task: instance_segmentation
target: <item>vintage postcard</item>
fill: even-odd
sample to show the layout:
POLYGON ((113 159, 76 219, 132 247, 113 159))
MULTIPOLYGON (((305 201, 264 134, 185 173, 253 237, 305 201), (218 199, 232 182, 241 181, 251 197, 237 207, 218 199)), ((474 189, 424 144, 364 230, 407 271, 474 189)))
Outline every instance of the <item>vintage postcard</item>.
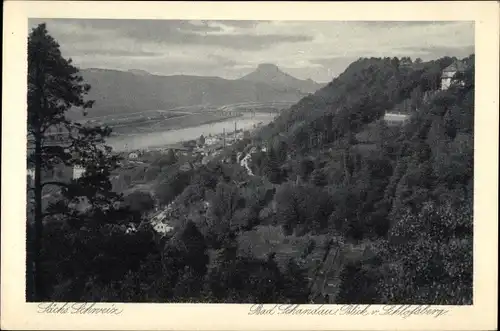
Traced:
POLYGON ((499 6, 494 2, 367 2, 363 3, 207 2, 6 1, 4 16, 3 71, 1 327, 6 329, 191 330, 495 330, 497 303, 499 6))

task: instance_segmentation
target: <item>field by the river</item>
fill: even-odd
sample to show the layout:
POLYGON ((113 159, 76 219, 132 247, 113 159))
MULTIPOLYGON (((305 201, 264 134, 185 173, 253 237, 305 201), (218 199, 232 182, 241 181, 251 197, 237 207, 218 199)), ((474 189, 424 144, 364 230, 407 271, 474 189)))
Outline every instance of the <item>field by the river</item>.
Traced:
POLYGON ((225 117, 209 116, 212 114, 209 113, 205 114, 196 114, 197 118, 193 113, 191 122, 188 116, 184 117, 177 117, 166 121, 180 120, 184 119, 183 123, 174 124, 171 122, 166 125, 160 124, 150 129, 142 131, 136 127, 134 132, 120 133, 112 136, 107 139, 107 144, 111 146, 114 150, 119 152, 142 149, 155 148, 177 143, 183 141, 196 139, 202 135, 207 136, 220 134, 224 132, 231 133, 235 128, 235 123, 238 130, 251 130, 260 125, 265 125, 273 120, 275 114, 263 113, 249 114, 249 113, 225 117))
POLYGON ((115 135, 124 135, 156 132, 169 130, 173 130, 191 127, 195 127, 200 125, 217 122, 240 116, 239 114, 235 114, 231 115, 220 112, 184 113, 179 113, 175 112, 170 117, 142 118, 140 120, 117 124, 111 126, 115 135))

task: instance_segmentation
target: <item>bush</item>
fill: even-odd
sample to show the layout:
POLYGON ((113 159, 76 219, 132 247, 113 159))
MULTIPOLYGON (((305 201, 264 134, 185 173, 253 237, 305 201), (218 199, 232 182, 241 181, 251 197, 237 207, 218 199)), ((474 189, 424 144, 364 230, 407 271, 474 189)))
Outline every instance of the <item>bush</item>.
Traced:
POLYGON ((177 170, 175 172, 168 174, 166 178, 163 178, 160 183, 156 185, 155 192, 157 197, 161 205, 166 205, 173 201, 178 195, 182 193, 185 188, 190 184, 191 178, 191 171, 184 172, 177 170))
POLYGON ((158 177, 161 172, 161 167, 157 166, 150 166, 146 171, 144 178, 146 182, 154 181, 158 177))
POLYGON ((153 198, 150 193, 142 191, 136 191, 124 197, 123 206, 129 210, 133 214, 136 221, 139 221, 142 215, 146 213, 151 211, 155 206, 155 202, 153 198))

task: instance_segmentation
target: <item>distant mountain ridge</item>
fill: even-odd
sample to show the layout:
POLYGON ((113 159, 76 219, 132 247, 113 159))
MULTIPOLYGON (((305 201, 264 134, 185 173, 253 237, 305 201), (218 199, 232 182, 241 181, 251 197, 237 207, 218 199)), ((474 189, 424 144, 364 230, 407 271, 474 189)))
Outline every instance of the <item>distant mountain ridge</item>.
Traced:
POLYGON ((312 93, 324 86, 324 84, 317 83, 310 79, 304 80, 298 79, 282 71, 274 64, 265 63, 257 66, 256 70, 239 79, 240 80, 264 83, 275 86, 280 86, 287 89, 295 89, 307 93, 312 93))
POLYGON ((92 109, 88 113, 88 117, 100 116, 160 109, 166 110, 178 107, 201 105, 219 106, 247 102, 296 102, 313 91, 315 84, 321 87, 322 85, 306 80, 300 80, 284 73, 275 66, 271 65, 263 65, 258 67, 254 73, 237 80, 229 80, 218 77, 212 77, 181 75, 165 76, 155 75, 143 70, 133 69, 126 71, 92 68, 79 71, 84 79, 91 87, 88 98, 96 101, 92 109))

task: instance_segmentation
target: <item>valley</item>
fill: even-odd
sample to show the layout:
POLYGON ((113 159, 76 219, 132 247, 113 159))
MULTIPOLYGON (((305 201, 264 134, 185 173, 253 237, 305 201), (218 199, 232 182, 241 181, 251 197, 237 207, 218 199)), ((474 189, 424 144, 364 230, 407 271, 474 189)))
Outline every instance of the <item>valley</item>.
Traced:
MULTIPOLYGON (((252 71, 235 79, 188 75, 155 75, 144 70, 78 69, 63 59, 57 43, 48 35, 45 24, 40 24, 29 37, 28 113, 27 184, 27 271, 36 281, 27 285, 28 294, 39 301, 84 302, 343 304, 410 304, 471 305, 473 291, 474 97, 475 55, 460 59, 448 56, 426 61, 404 57, 359 57, 326 85, 307 79, 298 79, 270 63, 252 64, 252 71), (87 117, 74 109, 85 108, 87 117)), ((308 64, 305 50, 295 63, 308 64)), ((310 63, 309 73, 322 65, 310 63)), ((183 25, 198 30, 202 25, 183 25)))
MULTIPOLYGON (((229 80, 217 77, 209 77, 178 75, 174 76, 145 75, 136 72, 89 68, 81 71, 82 76, 92 87, 88 97, 96 101, 94 107, 88 110, 88 118, 118 114, 133 113, 155 109, 188 109, 196 111, 204 108, 212 109, 227 105, 245 103, 266 103, 284 102, 291 105, 323 85, 310 81, 303 81, 289 76, 275 66, 266 66, 257 68, 253 75, 234 80, 229 80), (275 80, 268 80, 271 75, 275 80), (133 95, 130 91, 134 91, 133 95)), ((78 111, 74 110, 70 112, 74 120, 80 120, 84 118, 78 111)))

